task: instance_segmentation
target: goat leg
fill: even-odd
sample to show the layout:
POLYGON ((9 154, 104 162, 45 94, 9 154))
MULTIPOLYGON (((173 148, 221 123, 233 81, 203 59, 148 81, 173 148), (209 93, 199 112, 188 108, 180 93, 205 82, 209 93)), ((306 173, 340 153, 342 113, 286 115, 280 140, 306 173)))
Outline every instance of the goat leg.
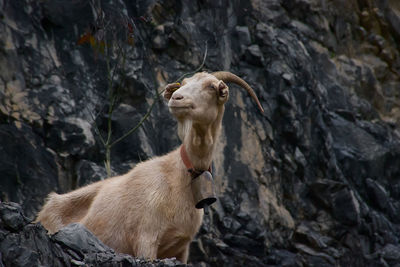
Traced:
POLYGON ((187 262, 189 254, 190 242, 188 242, 185 246, 182 252, 177 255, 176 258, 180 261, 185 264, 187 264, 187 262))
POLYGON ((143 258, 153 260, 157 258, 158 246, 157 233, 155 232, 151 233, 147 233, 145 232, 140 234, 140 236, 136 237, 135 243, 137 244, 136 250, 136 252, 134 247, 133 255, 135 255, 140 258, 143 258))

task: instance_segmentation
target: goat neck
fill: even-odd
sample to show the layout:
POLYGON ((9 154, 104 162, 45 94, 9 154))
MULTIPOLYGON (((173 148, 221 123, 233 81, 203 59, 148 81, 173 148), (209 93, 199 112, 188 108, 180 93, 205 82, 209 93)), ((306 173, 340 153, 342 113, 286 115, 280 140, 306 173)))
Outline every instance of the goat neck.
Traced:
POLYGON ((188 157, 192 164, 195 170, 208 170, 211 165, 213 153, 216 143, 216 141, 220 133, 222 119, 224 110, 224 106, 221 106, 216 120, 210 124, 206 124, 193 122, 189 124, 187 131, 184 138, 183 143, 185 146, 188 157))

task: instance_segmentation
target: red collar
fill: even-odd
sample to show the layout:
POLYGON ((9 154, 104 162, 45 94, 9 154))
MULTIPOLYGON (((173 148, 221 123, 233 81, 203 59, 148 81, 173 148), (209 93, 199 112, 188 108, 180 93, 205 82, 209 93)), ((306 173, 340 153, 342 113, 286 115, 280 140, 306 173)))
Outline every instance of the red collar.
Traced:
MULTIPOLYGON (((194 177, 196 177, 202 173, 204 171, 198 170, 196 170, 190 160, 187 154, 186 149, 184 144, 182 144, 180 150, 180 154, 183 162, 189 173, 193 174, 191 175, 197 175, 194 177)), ((208 170, 211 174, 211 165, 208 169, 208 170)))

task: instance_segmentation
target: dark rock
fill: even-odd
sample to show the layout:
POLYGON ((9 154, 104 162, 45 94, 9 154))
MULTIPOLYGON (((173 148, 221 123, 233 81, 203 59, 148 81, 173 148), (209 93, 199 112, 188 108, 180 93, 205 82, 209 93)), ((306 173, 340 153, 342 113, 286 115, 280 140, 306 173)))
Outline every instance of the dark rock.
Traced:
POLYGON ((82 251, 83 253, 98 252, 105 252, 110 250, 110 248, 106 246, 84 226, 78 223, 73 223, 63 228, 53 236, 53 239, 59 243, 68 247, 73 250, 78 251, 82 251))
POLYGON ((76 183, 78 187, 80 187, 106 178, 107 177, 107 173, 105 167, 100 166, 93 162, 91 162, 86 160, 82 160, 76 164, 76 183))
POLYGON ((293 238, 296 242, 299 242, 310 245, 312 248, 317 249, 323 249, 328 247, 327 241, 329 241, 329 238, 328 238, 321 236, 316 232, 310 228, 307 224, 303 223, 297 227, 294 233, 293 238))
POLYGON ((21 229, 27 222, 27 221, 23 214, 21 207, 15 203, 9 202, 11 203, 4 203, 4 204, 0 206, 0 215, 1 221, 4 225, 4 226, 12 231, 17 231, 21 229))
MULTIPOLYGON (((143 127, 139 128, 136 132, 127 137, 127 138, 116 144, 112 152, 112 158, 117 158, 121 162, 137 162, 145 160, 149 157, 154 155, 154 151, 151 139, 154 137, 145 133, 151 131, 151 128, 146 125, 143 127), (136 140, 142 140, 139 142, 136 140)), ((133 106, 121 103, 116 109, 116 113, 113 117, 113 131, 115 135, 119 137, 126 133, 139 123, 142 117, 133 106)), ((129 170, 126 169, 119 172, 125 172, 129 170)), ((104 126, 107 125, 107 121, 104 121, 104 126)))
POLYGON ((195 262, 200 262, 204 261, 207 257, 207 253, 205 250, 201 239, 196 239, 191 243, 190 248, 190 259, 195 262))
POLYGON ((160 25, 155 28, 153 35, 152 45, 154 49, 156 49, 163 50, 167 48, 168 42, 168 36, 166 32, 165 25, 160 25))
MULTIPOLYGON (((226 194, 224 194, 224 195, 220 197, 220 201, 224 208, 225 212, 230 213, 234 211, 236 206, 233 200, 230 195, 226 194)), ((400 194, 400 189, 399 192, 400 194)))
POLYGON ((302 266, 301 260, 302 260, 300 256, 287 250, 283 250, 275 249, 270 252, 268 258, 267 263, 272 266, 288 266, 286 267, 293 266, 302 266))
POLYGON ((23 218, 23 223, 19 223, 18 228, 10 229, 9 221, 4 221, 4 218, 14 218, 18 216, 25 218, 19 205, 15 203, 0 203, 1 218, 0 225, 0 232, 6 232, 5 238, 0 238, 0 265, 9 266, 72 266, 104 266, 145 266, 149 267, 154 266, 186 266, 175 259, 168 259, 153 261, 149 261, 135 258, 129 255, 116 253, 111 249, 105 245, 83 226, 79 224, 72 224, 67 226, 52 236, 48 236, 45 229, 39 224, 33 224, 23 218))
POLYGON ((381 209, 386 209, 388 205, 389 200, 389 196, 385 189, 376 181, 371 180, 373 179, 368 178, 366 181, 366 187, 368 191, 368 195, 370 196, 372 205, 381 209))
POLYGON ((390 265, 395 264, 400 262, 400 247, 392 244, 388 244, 382 249, 381 254, 382 252, 382 256, 390 265))
POLYGON ((232 233, 235 233, 242 227, 240 223, 236 220, 229 217, 224 217, 222 220, 222 224, 225 229, 232 233))
POLYGON ((325 179, 321 180, 318 180, 314 182, 310 185, 310 194, 317 199, 318 203, 318 205, 322 205, 323 207, 327 207, 331 208, 333 206, 332 199, 332 194, 341 190, 346 186, 342 183, 337 182, 330 180, 325 179))
POLYGON ((241 248, 245 250, 251 255, 260 255, 264 253, 264 246, 255 240, 249 238, 244 236, 238 235, 227 234, 224 238, 224 242, 233 247, 233 248, 237 247, 241 248))
POLYGON ((334 266, 335 260, 334 258, 327 254, 322 252, 318 252, 313 249, 308 247, 308 246, 301 244, 295 244, 296 249, 301 252, 307 255, 308 261, 313 266, 334 266))
POLYGON ((385 15, 387 18, 390 24, 390 26, 392 30, 395 34, 397 41, 400 37, 400 32, 398 27, 400 24, 400 17, 396 11, 394 11, 399 9, 394 6, 394 3, 389 2, 384 4, 388 6, 383 8, 385 11, 385 15))
POLYGON ((251 44, 251 36, 249 30, 247 26, 236 26, 235 29, 238 39, 239 43, 243 45, 248 46, 251 44))
POLYGON ((274 27, 268 25, 265 23, 261 22, 256 25, 256 31, 255 35, 257 39, 257 41, 265 45, 272 46, 275 44, 276 40, 275 41, 276 35, 276 33, 274 27))
POLYGON ((257 45, 252 45, 246 48, 245 55, 246 61, 257 66, 262 66, 264 62, 263 54, 262 53, 259 46, 257 45))
POLYGON ((2 124, 0 127, 0 162, 3 162, 0 168, 0 201, 11 201, 24 203, 23 206, 26 216, 32 217, 41 205, 48 192, 58 189, 58 182, 56 176, 57 171, 55 155, 43 146, 43 141, 40 140, 40 136, 34 133, 31 128, 23 123, 20 129, 13 125, 2 124))
POLYGON ((333 195, 333 213, 336 219, 343 223, 347 225, 357 225, 360 221, 360 209, 358 200, 355 197, 353 191, 346 188, 339 191, 333 195))
POLYGON ((85 155, 91 147, 95 144, 95 140, 92 131, 92 126, 86 121, 80 118, 68 117, 64 121, 60 121, 54 122, 48 132, 48 144, 51 148, 60 153, 67 153, 70 155, 85 155))
MULTIPOLYGON (((0 0, 0 55, 0 200, 20 202, 23 211, 9 203, 1 208, 0 249, 1 265, 79 266, 160 265, 179 264, 170 261, 150 263, 97 248, 98 243, 83 230, 76 231, 80 235, 58 241, 47 236, 43 228, 29 223, 23 214, 33 219, 49 191, 63 193, 105 177, 104 165, 105 149, 101 139, 108 135, 108 123, 111 118, 111 140, 115 140, 139 123, 164 85, 199 67, 207 50, 207 56, 200 71, 228 70, 241 76, 253 87, 265 110, 264 114, 259 113, 251 99, 232 85, 225 112, 221 136, 213 159, 219 203, 211 208, 192 247, 189 262, 197 266, 389 266, 398 264, 400 195, 399 83, 400 79, 399 8, 396 1, 367 1, 259 0, 234 2, 225 0, 209 1, 46 1, 0 0), (90 41, 77 45, 88 32, 99 38, 109 29, 112 42, 127 50, 122 65, 116 53, 109 59, 90 41), (85 253, 74 245, 81 235, 92 241, 98 252, 85 253), (117 99, 113 114, 108 114, 110 70, 114 72, 113 83, 117 99), (125 43, 127 36, 133 37, 133 45, 125 43)), ((144 123, 130 136, 113 146, 111 152, 112 171, 123 174, 141 161, 168 152, 180 144, 174 121, 160 96, 144 123)))

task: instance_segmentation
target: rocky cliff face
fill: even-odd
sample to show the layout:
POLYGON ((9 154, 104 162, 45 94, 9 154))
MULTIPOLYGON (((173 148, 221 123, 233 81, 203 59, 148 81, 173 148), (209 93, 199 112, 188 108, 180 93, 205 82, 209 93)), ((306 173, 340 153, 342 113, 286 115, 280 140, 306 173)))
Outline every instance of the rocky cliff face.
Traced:
MULTIPOLYGON (((376 266, 393 266, 400 261, 400 155, 399 114, 400 63, 398 42, 400 38, 400 6, 396 0, 375 1, 309 0, 194 1, 176 0, 154 1, 80 1, 58 1, 2 0, 0 4, 0 175, 1 201, 20 202, 26 215, 32 219, 50 191, 64 192, 106 176, 104 165, 105 151, 96 128, 105 136, 108 122, 107 60, 91 48, 90 43, 76 44, 89 28, 93 30, 101 17, 100 6, 106 18, 118 18, 112 22, 119 27, 127 26, 118 14, 130 17, 134 43, 124 45, 128 51, 122 72, 114 76, 115 85, 120 84, 117 105, 111 119, 114 140, 140 121, 155 101, 154 108, 140 129, 113 147, 111 154, 113 173, 123 173, 140 161, 169 151, 179 145, 174 122, 162 100, 153 99, 163 85, 200 66, 207 50, 203 70, 229 70, 241 76, 253 86, 266 112, 261 115, 248 96, 233 85, 223 124, 223 131, 215 156, 214 164, 219 200, 212 208, 191 248, 190 263, 214 266, 376 266)), ((7 249, 4 242, 0 245, 5 265, 12 265, 7 249)), ((111 64, 119 61, 115 58, 110 58, 111 64)))
POLYGON ((0 203, 0 266, 17 266, 21 267, 42 266, 109 266, 138 266, 149 267, 186 266, 174 259, 156 260, 152 262, 141 259, 134 258, 129 255, 115 253, 113 250, 106 246, 81 224, 70 224, 52 236, 48 236, 46 230, 39 224, 33 224, 24 216, 20 205, 11 202, 9 203, 0 203))

